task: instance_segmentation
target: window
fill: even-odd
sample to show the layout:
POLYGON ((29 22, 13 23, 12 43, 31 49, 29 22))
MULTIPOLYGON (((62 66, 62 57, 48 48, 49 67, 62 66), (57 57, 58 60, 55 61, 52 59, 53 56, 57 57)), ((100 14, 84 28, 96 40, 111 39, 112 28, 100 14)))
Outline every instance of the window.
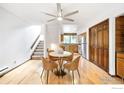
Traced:
POLYGON ((69 35, 64 35, 64 36, 63 39, 64 37, 63 43, 77 43, 77 35, 67 34, 69 35))

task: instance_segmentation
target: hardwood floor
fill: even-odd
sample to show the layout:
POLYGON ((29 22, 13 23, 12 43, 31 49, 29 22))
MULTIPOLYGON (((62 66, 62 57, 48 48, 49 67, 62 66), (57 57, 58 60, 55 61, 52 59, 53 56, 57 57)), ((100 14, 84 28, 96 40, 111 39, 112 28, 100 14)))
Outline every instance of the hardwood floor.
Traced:
MULTIPOLYGON (((17 68, 3 76, 3 77, 0 78, 0 84, 45 84, 46 80, 46 74, 44 73, 42 80, 42 82, 40 76, 42 69, 42 62, 39 60, 31 60, 17 68)), ((122 84, 121 79, 120 79, 117 77, 112 77, 110 76, 104 71, 90 62, 82 58, 81 57, 80 64, 79 68, 81 77, 79 79, 78 74, 75 70, 75 78, 74 80, 75 84, 122 84)), ((49 84, 72 84, 72 80, 71 73, 67 73, 67 75, 66 75, 62 78, 63 77, 58 78, 58 77, 53 74, 55 73, 50 73, 49 78, 49 84)))

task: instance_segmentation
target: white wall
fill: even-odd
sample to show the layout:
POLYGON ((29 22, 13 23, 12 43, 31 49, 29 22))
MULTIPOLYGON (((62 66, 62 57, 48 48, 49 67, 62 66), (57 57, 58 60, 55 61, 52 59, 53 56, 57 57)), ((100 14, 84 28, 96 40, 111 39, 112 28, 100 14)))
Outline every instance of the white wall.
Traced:
MULTIPOLYGON (((109 29, 109 74, 114 75, 115 75, 115 29, 114 25, 115 27, 114 19, 112 19, 122 14, 124 14, 124 6, 115 6, 115 9, 112 9, 114 10, 108 13, 106 12, 107 13, 104 12, 99 15, 95 17, 94 18, 94 19, 90 21, 90 22, 86 24, 86 26, 82 28, 82 29, 81 31, 81 27, 78 33, 80 34, 80 33, 88 31, 86 32, 90 33, 88 32, 89 30, 88 29, 92 26, 107 19, 109 19, 109 26, 111 26, 109 29)), ((89 52, 88 51, 90 50, 87 50, 87 55, 88 53, 87 57, 89 58, 89 52)), ((89 35, 87 35, 88 37, 87 38, 89 39, 89 35)))
POLYGON ((44 35, 45 43, 45 56, 47 56, 47 51, 46 51, 48 47, 49 49, 51 47, 51 43, 52 44, 58 45, 59 43, 59 35, 61 31, 61 25, 59 24, 53 24, 51 23, 46 25, 46 30, 44 35))
POLYGON ((83 33, 86 33, 86 43, 87 41, 86 48, 87 46, 86 52, 87 56, 86 54, 86 59, 89 60, 89 32, 87 27, 81 27, 78 29, 78 33, 77 31, 78 35, 79 35, 83 33))
POLYGON ((116 32, 115 27, 115 17, 110 17, 109 20, 109 72, 111 75, 115 75, 115 45, 116 47, 115 42, 115 30, 116 32))
POLYGON ((44 53, 46 57, 47 55, 47 50, 46 52, 47 48, 51 48, 51 44, 59 45, 61 43, 60 38, 59 38, 61 33, 64 33, 64 31, 67 33, 71 32, 70 33, 78 31, 77 30, 77 25, 75 24, 63 24, 58 22, 54 23, 55 22, 47 24, 45 28, 46 30, 44 34, 45 34, 44 39, 45 37, 45 53, 44 53))
MULTIPOLYGON (((30 49, 31 46, 34 41, 39 34, 41 30, 41 26, 27 25, 29 24, 27 24, 16 16, 14 15, 2 8, 0 8, 0 69, 4 68, 5 67, 9 67, 9 69, 10 69, 24 62, 29 59, 31 55, 33 50, 30 49)), ((2 74, 1 72, 0 74, 2 74)))
POLYGON ((63 24, 62 29, 64 34, 65 33, 78 33, 77 30, 78 30, 78 26, 75 24, 63 24))

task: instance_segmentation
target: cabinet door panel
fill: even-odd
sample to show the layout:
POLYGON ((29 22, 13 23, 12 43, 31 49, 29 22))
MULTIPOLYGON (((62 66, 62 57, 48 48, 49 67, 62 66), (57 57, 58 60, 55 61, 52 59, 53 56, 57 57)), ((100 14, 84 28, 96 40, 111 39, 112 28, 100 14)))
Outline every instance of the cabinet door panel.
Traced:
POLYGON ((124 51, 124 16, 119 16, 121 17, 117 17, 116 20, 116 51, 124 51))
POLYGON ((96 49, 97 45, 97 27, 95 27, 94 32, 94 46, 96 49))
POLYGON ((97 48, 95 46, 94 51, 94 61, 97 65, 97 48))
POLYGON ((93 48, 91 46, 90 48, 90 61, 93 62, 94 58, 93 59, 94 53, 93 48))
POLYGON ((109 47, 109 35, 108 37, 109 33, 107 30, 103 30, 103 45, 104 49, 108 49, 109 47))
POLYGON ((103 55, 102 50, 100 47, 98 50, 98 64, 101 68, 102 66, 102 59, 103 55))
POLYGON ((93 48, 94 42, 94 30, 91 30, 91 38, 90 36, 91 40, 90 43, 91 41, 91 45, 93 48))
POLYGON ((103 35, 102 31, 98 31, 98 47, 101 48, 103 47, 103 35))
POLYGON ((108 61, 109 58, 108 51, 109 50, 105 49, 104 48, 104 52, 103 50, 104 54, 103 63, 104 61, 103 66, 104 70, 108 71, 108 65, 109 59, 108 61))
POLYGON ((124 77, 124 59, 119 59, 118 57, 117 62, 117 75, 121 77, 124 77))

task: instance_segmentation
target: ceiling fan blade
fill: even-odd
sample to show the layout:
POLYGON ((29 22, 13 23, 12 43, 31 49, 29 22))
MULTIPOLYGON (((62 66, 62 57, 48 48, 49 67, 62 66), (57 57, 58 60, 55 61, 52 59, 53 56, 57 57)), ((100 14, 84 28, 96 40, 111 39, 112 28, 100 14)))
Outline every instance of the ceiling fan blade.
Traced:
POLYGON ((72 12, 69 13, 64 15, 64 17, 70 16, 75 14, 79 12, 77 9, 76 11, 72 12))
POLYGON ((65 18, 63 19, 69 21, 73 22, 74 20, 69 18, 65 18))
POLYGON ((43 12, 41 13, 43 13, 50 16, 55 17, 57 16, 49 13, 43 12))
POLYGON ((56 18, 54 18, 49 20, 46 22, 50 22, 56 20, 56 18))
POLYGON ((61 5, 60 3, 57 3, 57 8, 58 16, 62 16, 62 12, 61 5))

